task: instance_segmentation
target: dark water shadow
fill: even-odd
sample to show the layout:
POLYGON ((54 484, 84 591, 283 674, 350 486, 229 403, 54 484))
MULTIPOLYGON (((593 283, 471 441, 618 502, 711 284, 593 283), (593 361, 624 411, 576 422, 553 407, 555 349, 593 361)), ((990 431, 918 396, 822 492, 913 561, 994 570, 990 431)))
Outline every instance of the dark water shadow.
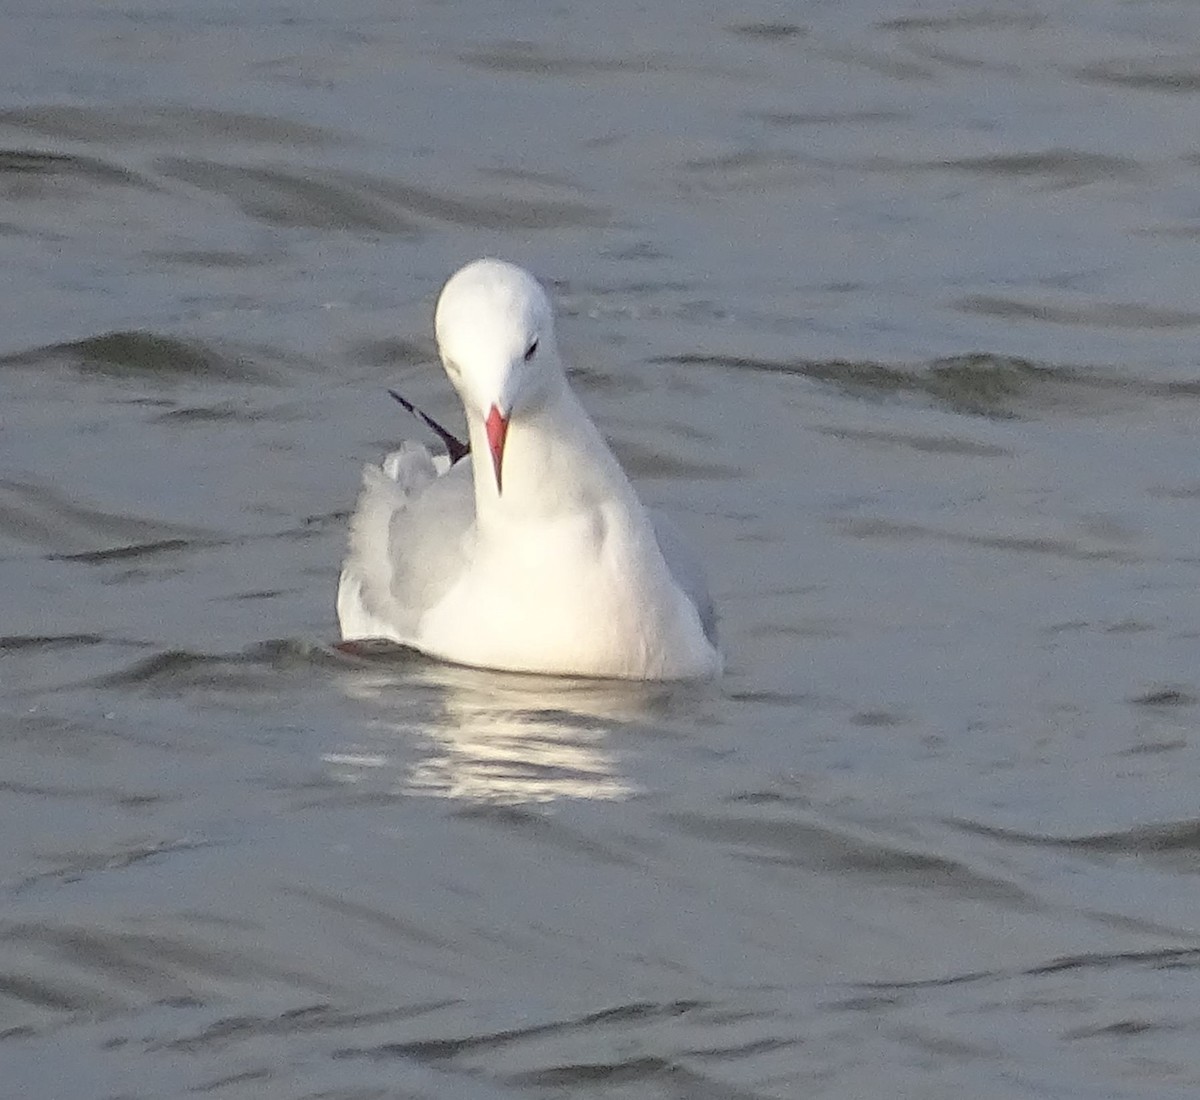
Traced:
POLYGON ((261 383, 271 380, 272 373, 265 355, 261 358, 243 349, 219 348, 208 343, 142 330, 109 332, 76 340, 50 344, 0 356, 0 367, 39 368, 69 368, 84 373, 116 378, 132 377, 173 382, 186 380, 261 383))
MULTIPOLYGON (((1189 819, 1150 824, 1141 824, 1106 832, 1060 836, 1003 828, 962 819, 947 819, 945 823, 965 832, 1019 846, 1050 848, 1076 852, 1142 856, 1183 855, 1196 872, 1200 872, 1200 819, 1189 819)), ((1179 869, 1181 861, 1172 858, 1172 867, 1179 869)))
POLYGON ((313 669, 336 669, 349 667, 354 659, 345 657, 331 646, 297 639, 274 639, 253 644, 238 652, 218 654, 176 649, 162 650, 137 660, 119 670, 92 678, 76 686, 100 689, 136 691, 165 696, 188 694, 198 691, 215 693, 275 692, 280 686, 280 674, 309 675, 313 669))
POLYGON ((111 146, 134 143, 169 141, 176 144, 181 138, 274 145, 287 147, 304 146, 321 147, 345 143, 346 138, 340 132, 274 116, 203 108, 144 104, 134 110, 89 106, 55 104, 0 109, 0 125, 59 139, 111 146))
POLYGON ((15 480, 0 480, 0 536, 41 548, 53 559, 95 564, 107 561, 141 558, 216 544, 213 534, 202 529, 105 511, 84 505, 45 485, 15 480))
POLYGON ((777 360, 689 353, 657 358, 652 362, 698 367, 713 367, 731 372, 747 371, 793 375, 834 387, 842 393, 860 398, 920 397, 958 413, 994 419, 1033 419, 1050 414, 1100 415, 1126 407, 1131 402, 1172 399, 1194 400, 1200 397, 1200 380, 1159 381, 1106 369, 1045 363, 1023 358, 986 353, 974 353, 907 365, 868 360, 777 360))
POLYGON ((11 200, 24 200, 59 196, 62 183, 76 183, 85 191, 104 186, 128 187, 146 191, 160 191, 159 187, 145 176, 108 160, 90 156, 28 149, 0 148, 0 195, 11 200))
POLYGON ((1072 73, 1080 80, 1123 88, 1176 95, 1188 95, 1200 92, 1200 66, 1194 54, 1175 56, 1164 54, 1158 56, 1110 59, 1075 68, 1072 73))
POLYGON ((976 983, 990 983, 1021 978, 1090 970, 1118 970, 1126 968, 1177 969, 1200 969, 1200 947, 1188 946, 1131 951, 1084 953, 1059 957, 1030 967, 972 971, 942 977, 896 981, 855 983, 858 988, 873 990, 894 991, 933 989, 976 983))
POLYGON ((1139 330, 1189 328, 1200 325, 1200 312, 1152 307, 1137 303, 1107 302, 1089 302, 1082 304, 1020 301, 993 295, 973 295, 954 301, 954 307, 964 312, 1024 321, 1035 321, 1055 324, 1139 330))
MULTIPOLYGON (((897 176, 949 173, 966 174, 999 180, 1029 181, 1040 189, 1051 191, 1067 190, 1100 183, 1120 182, 1132 185, 1144 181, 1149 173, 1147 167, 1135 159, 1070 148, 1051 147, 1027 151, 1018 151, 978 156, 921 160, 881 155, 872 156, 849 162, 814 160, 810 163, 829 169, 851 170, 897 176)), ((983 63, 965 59, 954 59, 956 64, 983 68, 983 63)), ((942 65, 948 59, 933 54, 942 65)))
POLYGON ((958 859, 899 845, 889 839, 821 820, 800 806, 771 799, 758 801, 739 796, 723 810, 709 813, 675 812, 664 816, 667 824, 687 835, 714 842, 735 857, 760 865, 863 878, 891 887, 907 887, 936 892, 949 897, 978 900, 1022 910, 1034 910, 1040 904, 1029 892, 1012 882, 977 870, 958 859))
POLYGON ((541 200, 512 196, 492 195, 477 197, 454 194, 449 188, 434 190, 370 174, 284 167, 252 167, 191 158, 170 157, 157 160, 157 169, 165 176, 231 199, 247 216, 273 226, 412 235, 422 232, 428 222, 484 229, 548 229, 599 226, 609 221, 606 212, 575 200, 541 200))

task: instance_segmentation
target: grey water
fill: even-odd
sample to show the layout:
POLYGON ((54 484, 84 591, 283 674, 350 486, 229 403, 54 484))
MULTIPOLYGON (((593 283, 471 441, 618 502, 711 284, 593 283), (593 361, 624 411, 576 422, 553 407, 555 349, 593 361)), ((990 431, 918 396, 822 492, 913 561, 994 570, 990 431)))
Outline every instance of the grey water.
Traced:
POLYGON ((0 32, 0 1096, 48 1098, 846 1098, 1118 1100, 1195 1097, 1200 1089, 1200 176, 1200 6, 1181 0, 614 4, 62 2, 7 5, 0 32), (431 346, 432 302, 450 271, 482 254, 528 265, 551 289, 575 386, 647 500, 671 513, 708 561, 729 665, 717 685, 624 685, 503 676, 390 653, 353 657, 335 651, 334 588, 361 467, 420 429, 386 395, 392 385, 453 426, 459 414, 431 346))

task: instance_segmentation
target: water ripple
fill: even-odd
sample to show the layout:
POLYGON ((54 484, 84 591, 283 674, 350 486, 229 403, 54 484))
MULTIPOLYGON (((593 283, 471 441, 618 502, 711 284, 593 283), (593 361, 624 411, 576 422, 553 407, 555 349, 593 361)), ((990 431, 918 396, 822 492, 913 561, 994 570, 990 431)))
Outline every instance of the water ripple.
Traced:
POLYGON ((52 344, 0 356, 0 366, 45 368, 66 366, 83 372, 118 377, 154 377, 173 380, 188 378, 229 381, 262 382, 269 376, 265 364, 256 361, 245 352, 224 352, 209 345, 158 333, 143 331, 116 331, 71 341, 52 344))

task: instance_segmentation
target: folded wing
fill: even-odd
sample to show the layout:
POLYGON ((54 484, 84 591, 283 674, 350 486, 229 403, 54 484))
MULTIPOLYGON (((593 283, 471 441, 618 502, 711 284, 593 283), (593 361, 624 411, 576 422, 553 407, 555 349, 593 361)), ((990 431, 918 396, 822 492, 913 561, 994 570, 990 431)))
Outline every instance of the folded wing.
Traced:
POLYGON ((386 638, 404 644, 414 644, 420 616, 443 596, 466 567, 474 516, 474 499, 470 463, 461 461, 448 468, 445 456, 434 457, 425 446, 408 441, 380 465, 364 467, 363 486, 350 526, 349 550, 339 582, 337 609, 343 638, 386 638))

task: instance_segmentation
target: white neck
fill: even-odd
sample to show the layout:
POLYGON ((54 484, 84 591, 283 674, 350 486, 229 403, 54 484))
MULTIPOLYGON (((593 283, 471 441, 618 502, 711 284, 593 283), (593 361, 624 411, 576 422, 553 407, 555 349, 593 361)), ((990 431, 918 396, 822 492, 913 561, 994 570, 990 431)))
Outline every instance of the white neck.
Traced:
POLYGON ((478 417, 471 417, 468 423, 474 476, 477 520, 481 526, 508 520, 549 519, 571 513, 589 511, 606 502, 617 500, 637 513, 641 509, 631 485, 611 452, 567 385, 564 377, 553 382, 540 405, 513 416, 507 433, 502 470, 503 493, 498 493, 485 429, 478 417))

